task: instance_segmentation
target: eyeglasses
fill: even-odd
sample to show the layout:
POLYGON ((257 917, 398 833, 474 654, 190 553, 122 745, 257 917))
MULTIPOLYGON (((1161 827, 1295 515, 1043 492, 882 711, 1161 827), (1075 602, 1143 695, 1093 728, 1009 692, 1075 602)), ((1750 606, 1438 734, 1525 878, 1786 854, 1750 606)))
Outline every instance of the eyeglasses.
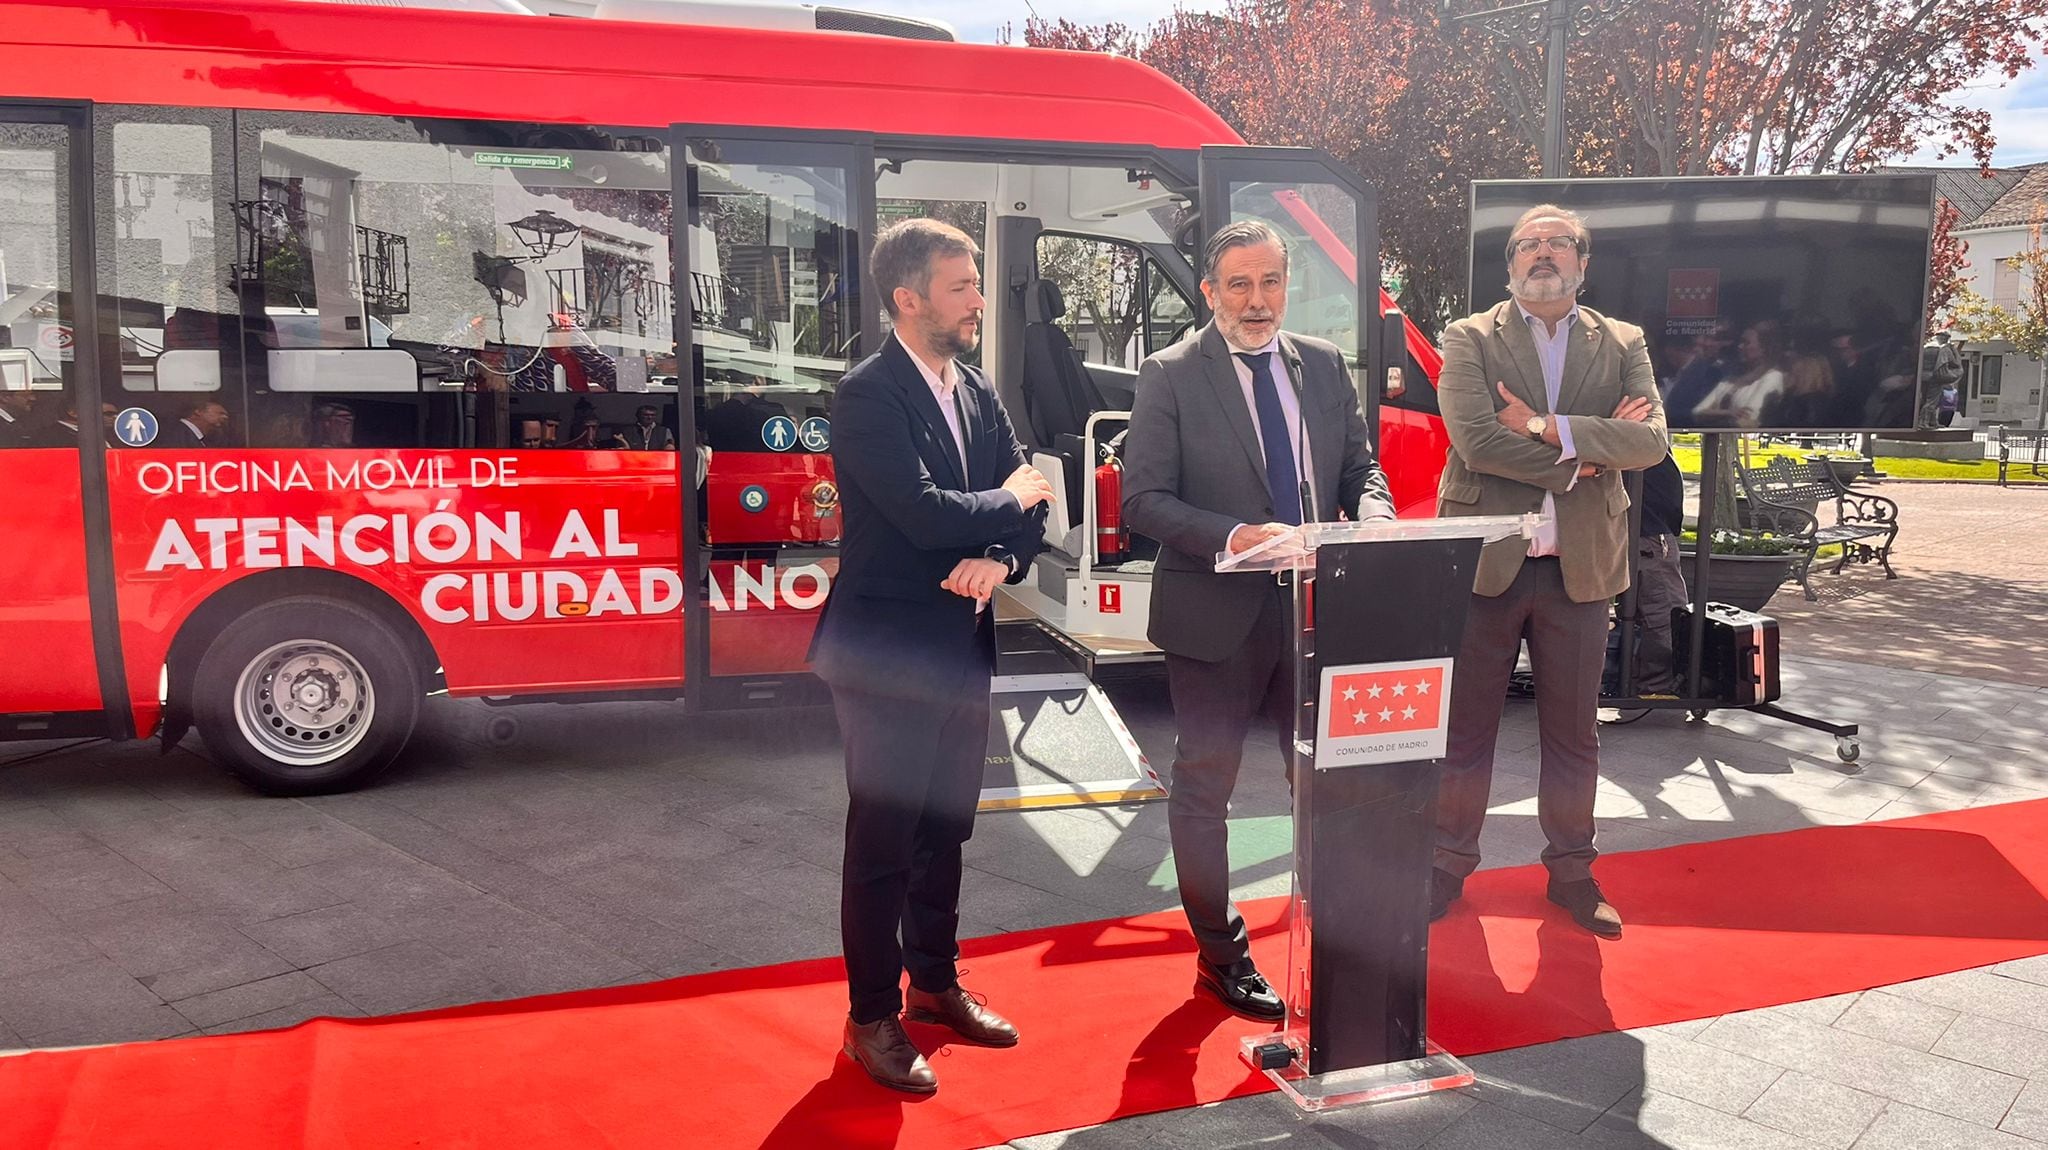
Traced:
POLYGON ((1546 246, 1553 253, 1561 254, 1567 251, 1578 250, 1579 240, 1573 235, 1556 235, 1545 238, 1525 237, 1513 242, 1513 251, 1518 255, 1526 255, 1537 251, 1540 246, 1546 246))

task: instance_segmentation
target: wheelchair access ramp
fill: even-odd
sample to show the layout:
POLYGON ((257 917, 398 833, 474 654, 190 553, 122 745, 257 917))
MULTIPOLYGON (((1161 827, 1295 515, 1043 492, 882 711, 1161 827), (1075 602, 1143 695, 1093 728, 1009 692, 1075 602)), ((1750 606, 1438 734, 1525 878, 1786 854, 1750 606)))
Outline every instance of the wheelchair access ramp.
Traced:
POLYGON ((1033 620, 998 621, 998 670, 991 686, 991 721, 983 787, 978 807, 980 811, 1038 809, 1137 802, 1165 798, 1166 790, 1106 694, 1092 682, 1071 653, 1033 620))

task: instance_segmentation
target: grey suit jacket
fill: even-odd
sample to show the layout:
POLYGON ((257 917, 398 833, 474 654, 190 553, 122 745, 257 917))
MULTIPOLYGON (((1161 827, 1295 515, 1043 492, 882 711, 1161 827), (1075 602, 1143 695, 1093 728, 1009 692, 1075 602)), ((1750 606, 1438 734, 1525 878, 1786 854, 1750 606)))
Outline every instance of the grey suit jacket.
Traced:
MULTIPOLYGON (((1214 564, 1236 525, 1271 522, 1277 517, 1266 483, 1262 449, 1226 342, 1212 324, 1142 363, 1124 453, 1124 516, 1131 529, 1159 541, 1148 634, 1152 642, 1171 653, 1205 661, 1219 661, 1243 643, 1272 584, 1270 575, 1252 573, 1216 574, 1214 564)), ((1280 351, 1299 390, 1302 426, 1312 464, 1317 520, 1335 520, 1340 509, 1353 519, 1393 513, 1385 477, 1375 461, 1355 390, 1338 349, 1323 340, 1282 334, 1280 351)))
MULTIPOLYGON (((1642 329, 1583 307, 1566 353, 1556 414, 1569 415, 1577 460, 1559 462, 1559 449, 1502 427, 1496 415, 1505 404, 1495 386, 1501 381, 1535 412, 1549 412, 1540 359, 1528 326, 1511 300, 1451 324, 1445 331, 1438 395, 1451 446, 1439 487, 1440 516, 1517 514, 1539 510, 1546 491, 1555 497, 1560 561, 1567 595, 1576 602, 1591 602, 1617 595, 1627 587, 1627 497, 1620 472, 1654 467, 1669 453, 1664 412, 1642 329), (1652 412, 1645 422, 1612 419, 1612 413, 1626 395, 1649 398, 1652 412), (1580 462, 1607 467, 1603 475, 1574 481, 1580 462)), ((1486 597, 1503 594, 1521 569, 1528 541, 1512 536, 1484 547, 1474 589, 1486 597)))

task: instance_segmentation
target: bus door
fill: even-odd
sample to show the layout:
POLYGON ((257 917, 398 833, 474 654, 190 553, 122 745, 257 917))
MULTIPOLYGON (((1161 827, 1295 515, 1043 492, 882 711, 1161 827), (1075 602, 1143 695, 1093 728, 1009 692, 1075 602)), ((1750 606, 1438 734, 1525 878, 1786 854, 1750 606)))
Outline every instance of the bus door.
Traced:
POLYGON ((1290 255, 1287 310, 1281 326, 1288 332, 1322 339, 1337 345, 1352 370, 1368 428, 1376 429, 1379 390, 1366 381, 1383 379, 1378 309, 1379 269, 1376 194, 1325 154, 1315 149, 1205 146, 1199 154, 1204 241, 1228 223, 1252 218, 1271 225, 1287 242, 1290 255))
POLYGON ((81 173, 91 170, 82 109, 0 105, 0 272, 0 498, 6 499, 6 540, 0 547, 0 652, 0 735, 126 734, 108 726, 101 707, 121 715, 118 675, 103 684, 99 666, 117 667, 106 552, 104 441, 114 434, 115 407, 102 405, 92 376, 94 319, 91 309, 90 261, 81 173), (96 612, 92 588, 96 585, 107 593, 96 612))
POLYGON ((1417 352, 1434 363, 1435 350, 1416 337, 1381 290, 1376 192, 1326 154, 1316 149, 1206 146, 1199 151, 1203 239, 1229 222, 1253 217, 1272 225, 1287 241, 1291 256, 1285 331, 1324 339, 1339 346, 1352 370, 1364 417, 1399 513, 1434 515, 1437 482, 1449 443, 1435 410, 1434 391, 1417 360, 1417 352), (1404 367, 1401 382, 1390 387, 1389 367, 1404 367))
POLYGON ((824 696, 807 669, 810 637, 837 570, 840 513, 831 457, 831 404, 837 381, 878 341, 878 311, 860 295, 872 202, 872 146, 863 138, 812 133, 737 133, 731 128, 678 125, 673 131, 678 224, 674 229, 678 346, 688 393, 681 405, 687 497, 683 507, 686 596, 686 703, 692 708, 786 704, 824 696))
MULTIPOLYGON (((1131 408, 1139 363, 1192 329, 1196 289, 1191 260, 1181 244, 1194 237, 1195 153, 1189 151, 986 140, 881 139, 877 140, 876 206, 878 226, 913 217, 936 218, 959 228, 981 247, 986 308, 982 346, 962 359, 979 367, 1003 401, 1019 440, 1055 482, 1055 496, 1047 523, 1047 541, 1063 550, 1082 523, 1084 435, 1092 415, 1131 408)), ((1103 420, 1095 431, 1104 440, 1123 431, 1120 420, 1103 420)), ((1142 603, 1135 603, 1124 619, 1142 631, 1142 603)), ((1118 501, 1098 490, 1101 503, 1118 501)))

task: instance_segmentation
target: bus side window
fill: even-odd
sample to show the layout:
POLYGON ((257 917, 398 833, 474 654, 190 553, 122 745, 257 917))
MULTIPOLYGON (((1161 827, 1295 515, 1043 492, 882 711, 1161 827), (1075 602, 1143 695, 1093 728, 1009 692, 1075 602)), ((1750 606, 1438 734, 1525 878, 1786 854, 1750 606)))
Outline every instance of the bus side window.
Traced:
POLYGON ((1148 355, 1168 347, 1184 338, 1198 326, 1195 307, 1170 277, 1161 270, 1156 262, 1148 262, 1146 329, 1146 350, 1148 355))
POLYGON ((118 350, 119 386, 106 394, 108 401, 154 414, 155 434, 140 416, 118 423, 109 442, 128 448, 168 449, 244 445, 248 428, 239 382, 245 353, 237 290, 247 264, 237 256, 236 240, 255 231, 237 226, 231 181, 232 112, 102 105, 96 112, 102 139, 111 141, 111 179, 98 187, 99 223, 96 239, 101 290, 118 350))
POLYGON ((1049 232, 1040 236, 1037 245, 1038 276, 1058 287, 1066 313, 1055 321, 1087 363, 1135 370, 1147 355, 1171 345, 1191 328, 1195 313, 1191 304, 1145 252, 1134 244, 1092 237, 1049 232))
POLYGON ((60 195, 69 161, 68 133, 58 125, 0 122, 0 202, 9 205, 0 260, 0 313, 10 318, 0 325, 0 448, 79 446, 71 348, 72 298, 67 197, 60 195))
POLYGON ((320 447, 440 447, 674 450, 676 423, 668 153, 657 137, 563 126, 304 114, 239 113, 239 219, 254 219, 263 248, 242 314, 263 336, 262 370, 251 364, 252 445, 320 447))

